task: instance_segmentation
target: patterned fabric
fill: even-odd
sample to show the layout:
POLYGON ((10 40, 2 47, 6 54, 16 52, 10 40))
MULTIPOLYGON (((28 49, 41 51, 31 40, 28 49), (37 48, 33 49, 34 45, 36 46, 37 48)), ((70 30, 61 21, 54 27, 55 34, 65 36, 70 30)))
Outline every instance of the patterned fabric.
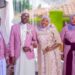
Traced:
POLYGON ((60 35, 59 34, 56 29, 52 24, 51 26, 48 27, 50 28, 45 28, 41 30, 38 30, 37 28, 37 32, 39 44, 39 46, 38 50, 39 48, 38 53, 39 51, 38 56, 39 56, 38 59, 39 71, 39 75, 62 75, 62 71, 60 70, 62 70, 61 63, 60 51, 59 48, 53 49, 55 50, 50 51, 44 55, 43 54, 43 49, 44 51, 47 46, 51 46, 56 43, 61 43, 60 35))
MULTIPOLYGON (((67 25, 62 29, 62 32, 61 32, 61 38, 64 43, 64 39, 66 39, 69 40, 71 43, 75 43, 75 30, 70 30, 68 29, 68 25, 67 25)), ((71 53, 70 51, 71 45, 66 45, 64 44, 64 75, 66 75, 66 70, 68 69, 66 67, 67 65, 66 63, 67 63, 67 60, 69 53, 71 53)), ((75 75, 75 51, 72 52, 73 55, 73 58, 72 61, 73 63, 72 63, 72 74, 71 75, 75 75)), ((69 67, 71 64, 68 65, 69 67)), ((70 57, 72 57, 70 56, 70 57)), ((70 71, 69 71, 70 72, 70 71)), ((70 73, 69 73, 70 74, 70 73)))

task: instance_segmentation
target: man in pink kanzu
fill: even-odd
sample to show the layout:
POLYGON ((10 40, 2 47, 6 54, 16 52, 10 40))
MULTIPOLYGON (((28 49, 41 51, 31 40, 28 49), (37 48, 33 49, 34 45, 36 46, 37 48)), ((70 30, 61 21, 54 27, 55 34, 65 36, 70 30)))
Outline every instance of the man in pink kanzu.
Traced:
POLYGON ((7 55, 7 51, 5 42, 1 29, 1 17, 0 20, 0 75, 6 75, 6 63, 7 55))
POLYGON ((12 63, 15 64, 15 75, 35 75, 35 68, 34 55, 34 51, 33 47, 37 45, 35 45, 37 42, 36 37, 36 33, 35 29, 33 25, 29 24, 29 14, 27 13, 22 13, 21 18, 21 22, 18 24, 14 24, 16 25, 12 26, 11 30, 10 39, 10 44, 9 42, 10 46, 10 55, 12 59, 12 63))
POLYGON ((0 33, 0 75, 6 75, 6 49, 4 40, 1 32, 0 33))

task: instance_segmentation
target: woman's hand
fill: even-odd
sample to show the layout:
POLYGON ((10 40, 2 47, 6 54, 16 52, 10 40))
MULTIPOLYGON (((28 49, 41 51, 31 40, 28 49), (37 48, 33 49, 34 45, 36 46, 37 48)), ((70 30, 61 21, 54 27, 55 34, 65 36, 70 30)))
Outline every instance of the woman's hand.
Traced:
POLYGON ((63 44, 60 44, 59 48, 61 51, 62 53, 64 49, 63 44))
POLYGON ((45 54, 50 51, 52 50, 52 48, 48 46, 47 46, 43 52, 43 54, 45 54))
POLYGON ((45 54, 49 51, 49 47, 46 47, 44 51, 43 50, 43 54, 45 54))
POLYGON ((53 49, 57 49, 56 48, 62 49, 62 45, 60 43, 56 43, 52 46, 53 49))

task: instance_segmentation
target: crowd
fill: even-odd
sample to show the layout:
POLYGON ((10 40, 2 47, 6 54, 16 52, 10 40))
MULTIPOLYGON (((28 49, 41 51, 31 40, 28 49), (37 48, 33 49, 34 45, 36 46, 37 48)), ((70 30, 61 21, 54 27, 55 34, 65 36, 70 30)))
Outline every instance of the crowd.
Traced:
POLYGON ((42 17, 40 22, 39 25, 35 26, 36 25, 31 25, 29 21, 29 14, 25 12, 26 13, 22 13, 21 18, 21 22, 18 23, 13 25, 11 29, 11 31, 9 40, 8 49, 7 47, 3 36, 0 30, 0 75, 35 75, 35 62, 34 57, 35 59, 34 52, 34 48, 37 48, 38 58, 38 75, 75 75, 75 15, 72 15, 70 18, 70 22, 64 26, 61 32, 59 33, 55 26, 56 25, 51 24, 50 19, 49 17, 45 15, 43 16, 42 17), (64 62, 63 67, 63 71, 62 69, 62 65, 61 63, 62 57, 64 62), (63 52, 63 55, 60 54, 63 52))

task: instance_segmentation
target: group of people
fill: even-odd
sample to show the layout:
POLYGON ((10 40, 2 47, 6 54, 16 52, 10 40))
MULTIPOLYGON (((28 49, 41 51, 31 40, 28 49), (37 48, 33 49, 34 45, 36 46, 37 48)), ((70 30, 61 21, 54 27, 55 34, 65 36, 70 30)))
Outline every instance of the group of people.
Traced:
POLYGON ((11 60, 11 64, 15 65, 14 66, 14 75, 35 75, 35 62, 34 57, 35 59, 34 52, 34 48, 37 48, 38 52, 38 75, 74 75, 75 73, 75 34, 74 36, 75 32, 75 15, 71 16, 70 21, 70 23, 63 28, 61 33, 59 33, 54 25, 50 23, 50 18, 47 16, 43 16, 41 20, 40 25, 36 26, 30 24, 29 21, 29 14, 27 13, 22 13, 21 18, 21 22, 12 26, 9 40, 9 53, 7 57, 7 50, 4 38, 3 37, 1 32, 0 35, 0 75, 6 75, 6 71, 7 63, 9 59, 6 59, 9 57, 11 60), (62 71, 61 57, 61 53, 63 50, 64 58, 64 64, 63 69, 62 71))

